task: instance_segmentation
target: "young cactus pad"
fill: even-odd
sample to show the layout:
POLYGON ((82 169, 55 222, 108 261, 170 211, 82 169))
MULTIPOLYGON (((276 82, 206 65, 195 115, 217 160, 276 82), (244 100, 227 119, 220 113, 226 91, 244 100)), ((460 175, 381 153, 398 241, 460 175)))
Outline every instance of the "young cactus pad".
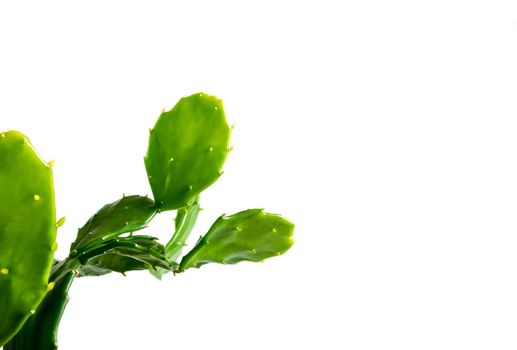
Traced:
POLYGON ((161 210, 172 210, 188 205, 190 201, 219 178, 221 174, 221 170, 228 153, 230 133, 221 101, 213 96, 199 93, 181 99, 172 110, 161 114, 155 126, 150 133, 149 143, 145 163, 149 181, 157 206, 161 210))
POLYGON ((55 247, 56 224, 52 170, 46 163, 41 160, 24 135, 15 131, 0 133, 0 346, 4 345, 21 327, 26 320, 32 315, 52 285, 48 285, 55 247))
POLYGON ((180 272, 193 267, 199 267, 204 264, 212 262, 226 264, 234 264, 241 261, 251 261, 258 262, 271 257, 280 255, 287 251, 293 244, 292 238, 294 227, 292 223, 280 216, 266 213, 259 209, 251 209, 229 216, 221 216, 212 226, 206 235, 200 239, 196 245, 182 260, 180 266, 180 272))
POLYGON ((153 200, 142 196, 133 195, 131 196, 126 196, 117 201, 106 205, 93 215, 83 227, 79 229, 76 241, 72 244, 71 249, 76 254, 84 251, 89 247, 98 245, 97 242, 107 241, 127 232, 133 232, 144 228, 147 223, 151 220, 156 213, 156 208, 153 200))

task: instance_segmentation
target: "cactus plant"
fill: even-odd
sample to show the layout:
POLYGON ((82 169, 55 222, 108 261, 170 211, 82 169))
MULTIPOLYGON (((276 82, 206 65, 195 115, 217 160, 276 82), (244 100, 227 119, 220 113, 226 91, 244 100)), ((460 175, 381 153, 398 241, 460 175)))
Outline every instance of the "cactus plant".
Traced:
POLYGON ((182 273, 191 268, 198 268, 207 263, 233 264, 242 261, 259 261, 282 254, 292 246, 293 224, 281 216, 267 213, 260 209, 249 209, 230 216, 222 215, 189 252, 182 256, 184 247, 200 213, 199 195, 221 176, 224 162, 229 152, 230 129, 227 123, 222 102, 214 96, 199 93, 181 99, 171 110, 162 113, 150 134, 148 148, 144 162, 154 199, 137 195, 125 196, 100 208, 78 231, 76 240, 72 243, 68 257, 61 261, 54 260, 56 228, 63 223, 63 218, 56 222, 51 165, 42 161, 23 134, 13 131, 0 133, 0 345, 6 350, 57 350, 57 334, 60 321, 68 301, 68 291, 76 277, 99 276, 114 272, 125 273, 131 271, 146 270, 159 279, 169 272, 182 273), (160 244, 157 238, 135 232, 144 230, 156 214, 176 210, 174 233, 165 245, 160 244))

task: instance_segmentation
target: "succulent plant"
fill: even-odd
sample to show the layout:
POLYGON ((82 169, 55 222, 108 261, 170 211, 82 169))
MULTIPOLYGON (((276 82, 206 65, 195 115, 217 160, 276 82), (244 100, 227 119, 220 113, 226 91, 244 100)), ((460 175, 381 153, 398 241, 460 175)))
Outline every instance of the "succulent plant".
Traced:
POLYGON ((75 277, 98 276, 114 272, 125 273, 129 271, 146 270, 159 279, 170 271, 176 274, 210 263, 233 264, 243 261, 259 261, 282 254, 292 246, 293 224, 281 216, 267 213, 262 209, 250 209, 231 215, 222 215, 200 239, 191 251, 182 256, 187 240, 193 229, 200 212, 199 195, 222 175, 222 168, 229 151, 230 131, 221 101, 214 96, 198 93, 181 99, 171 110, 162 113, 150 134, 145 164, 153 199, 137 195, 125 196, 100 208, 78 231, 76 240, 72 243, 68 257, 60 262, 52 258, 56 249, 56 229, 63 224, 64 218, 56 221, 52 172, 52 165, 41 160, 26 136, 16 131, 0 133, 0 345, 6 350, 46 350, 57 349, 57 334, 60 321, 68 301, 68 291, 75 277), (164 246, 155 237, 139 234, 158 213, 176 210, 174 234, 164 246))

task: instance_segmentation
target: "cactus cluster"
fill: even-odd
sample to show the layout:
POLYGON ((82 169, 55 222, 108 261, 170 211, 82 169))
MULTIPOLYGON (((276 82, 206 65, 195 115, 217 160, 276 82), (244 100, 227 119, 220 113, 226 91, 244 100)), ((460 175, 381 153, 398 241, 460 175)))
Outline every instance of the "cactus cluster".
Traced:
POLYGON ((68 291, 75 277, 98 276, 114 272, 125 273, 129 271, 146 270, 159 279, 168 272, 178 273, 210 263, 233 264, 242 261, 259 261, 282 254, 291 248, 294 225, 281 216, 267 213, 262 209, 250 209, 231 215, 222 215, 186 255, 182 254, 200 212, 200 194, 221 176, 222 168, 229 151, 230 131, 221 101, 216 97, 200 93, 182 99, 169 111, 163 111, 150 134, 148 148, 144 161, 153 198, 137 195, 125 196, 100 208, 79 230, 66 259, 59 261, 52 259, 56 250, 56 229, 63 224, 64 218, 56 221, 52 172, 52 165, 41 160, 25 135, 15 131, 0 133, 0 345, 6 350, 57 350, 57 333, 60 321, 68 301, 68 291), (158 213, 176 210, 174 233, 164 246, 154 236, 139 234, 158 213))

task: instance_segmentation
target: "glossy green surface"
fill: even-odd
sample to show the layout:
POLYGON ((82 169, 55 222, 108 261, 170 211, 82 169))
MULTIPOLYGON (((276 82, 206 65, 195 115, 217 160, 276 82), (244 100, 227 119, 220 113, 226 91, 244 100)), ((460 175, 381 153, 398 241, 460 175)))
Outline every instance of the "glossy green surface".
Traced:
POLYGON ((138 260, 125 256, 112 253, 113 254, 104 254, 92 259, 78 269, 79 273, 79 277, 92 276, 101 276, 113 272, 117 272, 125 275, 126 272, 131 271, 144 270, 149 269, 146 264, 138 260))
POLYGON ((127 237, 122 237, 111 240, 85 253, 79 257, 81 265, 78 269, 80 276, 99 276, 113 271, 123 273, 134 270, 141 270, 145 269, 154 271, 158 268, 168 271, 172 269, 171 263, 165 254, 165 248, 159 243, 155 237, 140 235, 135 235, 127 237))
POLYGON ((156 213, 156 208, 153 200, 142 196, 133 195, 124 197, 119 200, 104 206, 95 214, 90 218, 84 226, 80 228, 75 242, 71 246, 72 256, 96 247, 104 242, 108 241, 125 233, 137 231, 144 228, 156 213))
POLYGON ((292 237, 295 225, 278 215, 265 213, 260 209, 250 209, 230 216, 221 216, 212 226, 206 235, 200 239, 194 248, 182 259, 179 270, 183 271, 193 267, 199 267, 204 264, 212 262, 226 264, 232 264, 242 261, 261 261, 270 257, 281 255, 291 247, 293 243, 292 237))
POLYGON ((6 343, 19 329, 40 303, 47 292, 48 282, 53 261, 53 249, 56 237, 56 223, 52 169, 41 160, 24 135, 15 131, 0 133, 0 346, 6 343))
POLYGON ((177 209, 187 205, 192 199, 218 179, 221 174, 221 170, 228 153, 230 130, 225 117, 222 102, 214 96, 199 93, 181 99, 172 110, 161 114, 155 126, 150 133, 148 149, 145 159, 145 164, 149 180, 156 203, 160 210, 168 210, 177 209))

